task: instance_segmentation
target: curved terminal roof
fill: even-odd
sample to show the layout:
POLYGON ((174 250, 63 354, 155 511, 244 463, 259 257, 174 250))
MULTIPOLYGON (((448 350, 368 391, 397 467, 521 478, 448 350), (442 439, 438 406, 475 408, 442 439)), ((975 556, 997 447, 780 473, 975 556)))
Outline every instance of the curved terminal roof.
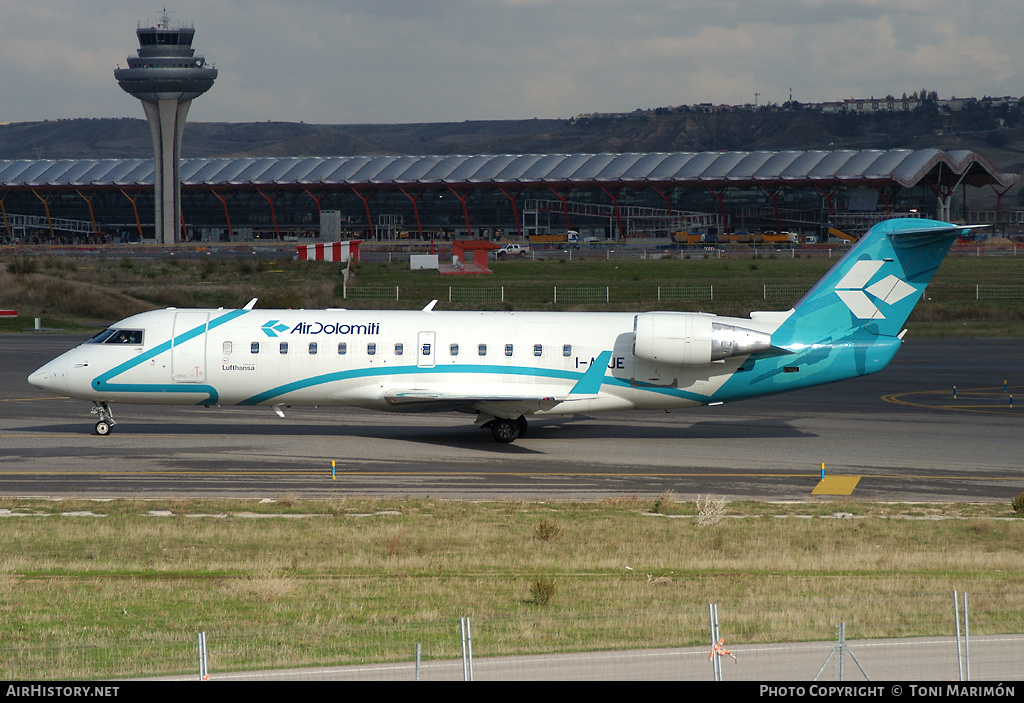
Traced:
MULTIPOLYGON (((280 157, 254 158, 197 158, 181 160, 181 186, 288 187, 315 186, 397 188, 405 186, 432 187, 564 186, 598 184, 640 187, 651 185, 669 187, 784 185, 796 187, 842 185, 850 186, 890 181, 911 188, 926 178, 933 185, 953 186, 963 181, 972 186, 993 185, 1005 188, 1015 184, 1021 174, 999 173, 988 160, 971 150, 896 150, 873 150, 643 153, 608 154, 280 157)), ((153 186, 154 168, 152 159, 107 160, 0 161, 0 188, 67 187, 122 187, 153 186)))

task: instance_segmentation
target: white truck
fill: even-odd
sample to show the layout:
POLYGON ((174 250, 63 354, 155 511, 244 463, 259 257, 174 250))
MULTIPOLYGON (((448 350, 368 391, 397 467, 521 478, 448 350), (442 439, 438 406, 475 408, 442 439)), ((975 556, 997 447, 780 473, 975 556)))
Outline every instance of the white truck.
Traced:
POLYGON ((516 243, 507 243, 495 252, 496 258, 525 257, 529 251, 529 247, 516 243))

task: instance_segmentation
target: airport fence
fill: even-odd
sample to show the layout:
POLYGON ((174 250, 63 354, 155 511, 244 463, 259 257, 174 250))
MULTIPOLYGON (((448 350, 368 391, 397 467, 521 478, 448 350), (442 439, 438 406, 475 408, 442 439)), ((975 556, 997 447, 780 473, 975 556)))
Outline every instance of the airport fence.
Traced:
POLYGON ((1024 285, 990 284, 975 284, 975 300, 990 299, 1020 299, 1024 298, 1024 285))
MULTIPOLYGON (((667 258, 686 259, 714 258, 743 259, 808 257, 838 259, 850 248, 822 245, 801 247, 761 245, 721 245, 713 244, 676 247, 669 245, 641 247, 620 245, 616 246, 602 245, 590 247, 560 249, 556 247, 533 246, 526 255, 526 259, 538 261, 623 260, 654 260, 667 258)), ((954 246, 950 253, 955 256, 984 257, 998 257, 1017 256, 1024 252, 1024 247, 1013 244, 1004 248, 986 247, 967 245, 954 246)), ((384 263, 406 263, 410 261, 411 251, 391 248, 379 249, 364 245, 360 251, 360 259, 365 262, 384 263)), ((452 249, 448 246, 438 250, 441 257, 450 257, 452 249)))
POLYGON ((148 632, 133 629, 116 641, 98 638, 75 646, 0 643, 0 676, 9 681, 119 679, 157 677, 284 680, 518 680, 867 681, 979 681, 1024 682, 1024 623, 1020 612, 1007 612, 996 601, 967 605, 966 595, 921 594, 949 606, 947 612, 931 612, 904 623, 900 615, 920 611, 905 603, 878 603, 872 614, 847 620, 826 603, 813 604, 813 612, 792 610, 809 603, 745 601, 677 611, 575 613, 549 612, 533 606, 516 615, 382 622, 307 622, 285 626, 271 623, 252 631, 210 621, 202 632, 148 632), (810 641, 782 643, 765 642, 765 623, 778 618, 804 619, 818 624, 810 641), (712 622, 723 641, 720 652, 711 647, 712 622))
MULTIPOLYGON (((405 287, 374 285, 346 286, 343 293, 345 300, 419 301, 434 298, 452 303, 483 306, 608 305, 653 305, 669 303, 699 304, 708 302, 765 303, 780 309, 793 305, 810 289, 811 285, 745 282, 723 284, 602 286, 551 286, 421 285, 405 287)), ((989 300, 1024 300, 1024 285, 967 283, 951 284, 936 283, 928 287, 928 300, 935 302, 963 302, 989 300)))

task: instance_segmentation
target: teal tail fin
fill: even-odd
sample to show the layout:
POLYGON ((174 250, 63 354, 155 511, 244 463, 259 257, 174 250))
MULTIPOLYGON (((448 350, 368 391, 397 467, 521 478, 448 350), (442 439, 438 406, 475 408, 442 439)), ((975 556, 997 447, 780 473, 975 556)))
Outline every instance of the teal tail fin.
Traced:
POLYGON ((901 332, 908 317, 957 236, 969 228, 937 221, 908 218, 884 221, 871 228, 845 256, 802 298, 770 336, 774 353, 754 356, 714 394, 713 399, 723 401, 770 394, 837 381, 880 371, 890 362, 901 345, 901 332))
POLYGON ((794 344, 835 342, 850 335, 864 332, 881 337, 898 337, 911 312, 954 241, 967 227, 926 219, 903 218, 884 221, 871 228, 859 241, 796 305, 793 313, 773 335, 773 344, 784 349, 794 344))

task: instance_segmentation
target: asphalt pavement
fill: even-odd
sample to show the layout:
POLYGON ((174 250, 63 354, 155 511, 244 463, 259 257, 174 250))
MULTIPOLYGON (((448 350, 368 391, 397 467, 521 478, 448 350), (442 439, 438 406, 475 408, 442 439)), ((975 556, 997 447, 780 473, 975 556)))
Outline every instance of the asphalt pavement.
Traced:
POLYGON ((112 405, 118 423, 109 437, 94 436, 90 402, 50 396, 25 381, 35 368, 84 339, 80 336, 29 333, 0 335, 0 479, 4 494, 64 497, 238 497, 388 495, 488 499, 594 499, 627 495, 658 495, 669 489, 680 498, 713 495, 731 499, 812 500, 824 463, 827 476, 857 476, 852 498, 868 500, 932 501, 1005 501, 1024 491, 1024 408, 1014 409, 1009 400, 1015 393, 1024 401, 1024 346, 1016 339, 908 340, 888 369, 875 375, 772 397, 683 411, 636 411, 531 421, 529 435, 504 446, 473 425, 473 416, 453 413, 415 415, 332 408, 290 408, 282 420, 269 408, 112 405))

